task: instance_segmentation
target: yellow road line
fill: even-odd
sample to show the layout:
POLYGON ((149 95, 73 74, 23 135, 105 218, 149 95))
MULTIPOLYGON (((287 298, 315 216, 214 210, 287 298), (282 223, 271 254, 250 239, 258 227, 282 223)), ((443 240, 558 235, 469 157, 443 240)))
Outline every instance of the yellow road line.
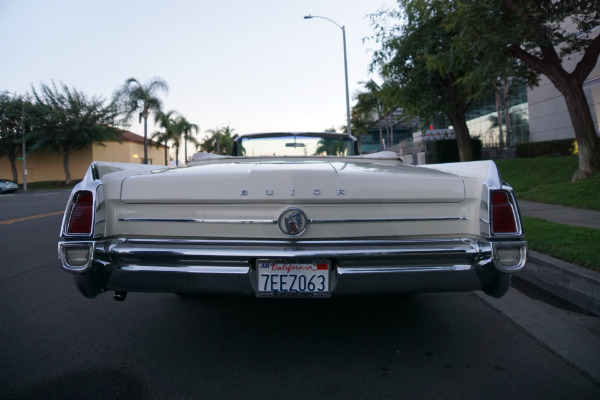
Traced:
POLYGON ((57 215, 62 214, 65 212, 63 211, 56 211, 58 212, 54 212, 43 214, 13 219, 11 220, 6 220, 0 221, 0 225, 4 224, 8 224, 29 220, 40 218, 57 215))

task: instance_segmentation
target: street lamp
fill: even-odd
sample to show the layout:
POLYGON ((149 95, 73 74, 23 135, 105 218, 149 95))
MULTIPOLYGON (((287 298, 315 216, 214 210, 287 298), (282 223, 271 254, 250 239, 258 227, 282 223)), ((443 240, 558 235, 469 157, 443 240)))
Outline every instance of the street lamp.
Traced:
POLYGON ((351 127, 351 123, 350 104, 349 95, 348 76, 347 61, 346 42, 345 27, 338 24, 334 21, 326 17, 319 16, 315 16, 308 14, 310 15, 304 16, 304 19, 320 18, 331 22, 342 30, 343 38, 344 62, 345 78, 346 98, 347 120, 347 133, 351 135, 352 134, 351 127))

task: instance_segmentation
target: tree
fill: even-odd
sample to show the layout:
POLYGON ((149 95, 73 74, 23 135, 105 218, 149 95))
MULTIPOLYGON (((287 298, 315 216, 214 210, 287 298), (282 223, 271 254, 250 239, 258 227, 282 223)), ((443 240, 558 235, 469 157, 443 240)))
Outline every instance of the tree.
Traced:
POLYGON ((114 93, 114 100, 119 106, 120 111, 124 116, 122 122, 127 125, 135 113, 139 113, 139 124, 144 120, 144 162, 146 165, 148 161, 147 154, 147 120, 151 113, 160 111, 162 107, 162 102, 158 96, 159 92, 168 92, 168 85, 163 79, 156 77, 143 84, 134 78, 127 79, 123 86, 114 93))
POLYGON ((218 154, 223 155, 228 155, 232 154, 233 148, 234 138, 233 133, 235 131, 228 126, 224 128, 218 128, 206 131, 211 135, 203 141, 200 146, 201 150, 210 153, 218 154))
POLYGON ((83 93, 74 89, 70 89, 62 82, 60 86, 60 90, 52 81, 52 87, 41 83, 39 92, 32 86, 32 91, 36 104, 38 113, 35 118, 32 134, 34 142, 31 150, 46 149, 55 152, 62 156, 65 175, 67 185, 72 181, 69 170, 69 158, 73 151, 84 149, 95 143, 102 145, 106 140, 118 140, 121 134, 120 130, 114 126, 119 113, 114 101, 104 106, 105 99, 98 97, 87 98, 83 93))
POLYGON ((373 66, 380 67, 384 82, 383 87, 389 102, 401 108, 407 117, 418 117, 425 123, 434 119, 440 113, 444 113, 453 125, 458 145, 461 162, 473 160, 472 144, 466 120, 466 112, 472 100, 477 94, 470 84, 461 83, 461 78, 474 67, 477 61, 472 52, 467 48, 459 48, 452 42, 456 32, 445 25, 445 17, 456 10, 445 0, 399 0, 400 10, 384 10, 372 16, 372 21, 377 31, 376 40, 381 43, 381 49, 374 53, 373 66), (404 24, 387 28, 386 23, 388 18, 404 24), (435 62, 440 59, 453 60, 445 63, 435 62))
POLYGON ((600 170, 600 150, 598 137, 590 109, 583 90, 583 84, 596 65, 600 52, 600 32, 596 29, 600 23, 600 0, 462 0, 460 4, 459 12, 455 14, 455 21, 460 21, 460 31, 459 40, 474 48, 486 49, 489 60, 508 59, 517 59, 536 72, 546 75, 564 97, 574 130, 579 152, 579 166, 573 177, 573 181, 583 179, 600 170), (581 57, 572 69, 562 64, 563 60, 581 52, 581 57))
POLYGON ((377 117, 379 132, 379 140, 383 150, 383 135, 381 123, 383 112, 382 95, 381 97, 380 87, 375 81, 371 80, 370 81, 361 83, 365 89, 364 91, 360 91, 354 95, 356 102, 352 110, 353 123, 357 128, 352 130, 364 133, 368 133, 368 128, 374 122, 372 117, 374 113, 377 117))
POLYGON ((169 165, 168 164, 168 142, 172 140, 176 140, 176 128, 175 126, 176 122, 174 118, 174 111, 170 111, 166 113, 159 111, 155 114, 154 120, 164 131, 157 131, 152 134, 151 139, 157 141, 157 148, 159 147, 161 142, 164 143, 165 161, 165 166, 169 165))
MULTIPOLYGON (((10 95, 7 91, 0 94, 0 157, 6 155, 10 163, 12 175, 12 179, 16 182, 18 181, 18 175, 16 165, 17 158, 22 152, 22 146, 24 135, 23 129, 25 125, 30 125, 30 118, 26 117, 31 115, 33 105, 24 96, 10 95)), ((27 127, 24 128, 27 132, 27 127)))
POLYGON ((336 155, 344 155, 344 153, 348 151, 348 145, 347 141, 341 140, 335 138, 333 139, 324 138, 318 141, 316 151, 315 149, 315 154, 319 155, 320 154, 331 155, 335 156, 336 155))
MULTIPOLYGON (((198 148, 200 144, 197 139, 193 136, 191 136, 194 132, 198 133, 199 129, 198 125, 188 122, 183 116, 179 116, 176 121, 176 132, 181 135, 183 135, 184 149, 184 157, 186 164, 188 160, 187 147, 188 141, 191 142, 198 148)), ((178 155, 179 146, 177 146, 177 153, 178 155)))

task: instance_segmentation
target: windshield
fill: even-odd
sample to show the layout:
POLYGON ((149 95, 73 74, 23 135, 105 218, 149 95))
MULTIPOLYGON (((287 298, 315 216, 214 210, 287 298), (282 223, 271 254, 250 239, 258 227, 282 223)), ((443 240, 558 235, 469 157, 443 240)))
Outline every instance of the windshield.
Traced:
POLYGON ((258 137, 244 137, 238 142, 236 156, 247 156, 251 157, 270 156, 350 156, 354 155, 354 143, 352 139, 345 137, 316 137, 297 135, 292 136, 258 137))

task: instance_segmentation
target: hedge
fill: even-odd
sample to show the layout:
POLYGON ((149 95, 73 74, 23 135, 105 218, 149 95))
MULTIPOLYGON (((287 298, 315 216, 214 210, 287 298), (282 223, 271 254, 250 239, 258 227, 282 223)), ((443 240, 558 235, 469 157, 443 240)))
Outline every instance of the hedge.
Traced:
POLYGON ((571 156, 577 154, 577 147, 575 139, 564 139, 562 140, 558 140, 538 142, 519 143, 516 147, 516 154, 518 158, 556 157, 563 156, 571 156))
MULTIPOLYGON (((458 146, 456 139, 450 139, 446 140, 440 140, 429 142, 428 147, 429 153, 427 159, 427 163, 440 163, 459 162, 460 160, 458 146)), ((471 139, 473 151, 473 160, 481 160, 482 147, 482 143, 480 139, 475 139, 471 139)))

